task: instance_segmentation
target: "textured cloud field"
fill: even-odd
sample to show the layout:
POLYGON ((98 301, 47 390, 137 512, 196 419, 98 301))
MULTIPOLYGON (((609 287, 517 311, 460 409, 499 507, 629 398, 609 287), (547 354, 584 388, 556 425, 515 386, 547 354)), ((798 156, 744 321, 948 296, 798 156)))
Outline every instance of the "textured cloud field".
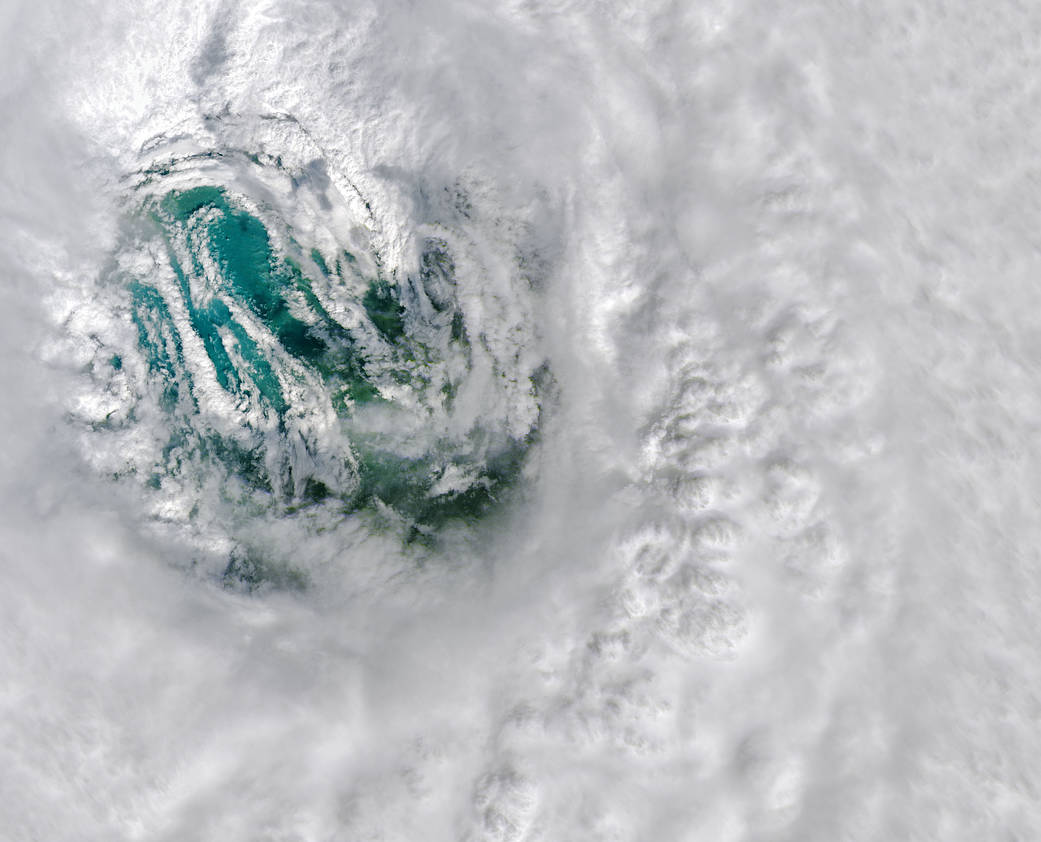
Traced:
POLYGON ((1041 379, 1039 14, 1010 0, 987 4, 691 2, 673 3, 262 2, 9 3, 0 7, 0 278, 0 838, 7 840, 634 840, 1031 840, 1039 837, 1041 379))

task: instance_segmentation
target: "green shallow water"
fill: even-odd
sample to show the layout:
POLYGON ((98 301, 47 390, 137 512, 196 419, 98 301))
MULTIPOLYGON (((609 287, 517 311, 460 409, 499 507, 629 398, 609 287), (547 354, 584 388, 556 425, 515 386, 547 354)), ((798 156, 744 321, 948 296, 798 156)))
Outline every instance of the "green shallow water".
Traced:
MULTIPOLYGON (((145 474, 149 488, 161 489, 167 481, 216 475, 225 501, 243 501, 245 511, 280 511, 289 514, 313 507, 332 507, 345 518, 372 512, 399 523, 406 540, 436 541, 437 531, 449 523, 474 523, 500 507, 520 475, 537 429, 515 438, 490 423, 448 435, 452 407, 472 359, 464 312, 455 297, 454 265, 446 242, 429 240, 414 278, 366 277, 349 251, 329 252, 299 246, 288 229, 271 230, 267 215, 217 185, 167 192, 146 202, 143 210, 153 227, 154 251, 165 256, 170 273, 125 278, 138 347, 157 409, 164 417, 170 438, 145 474), (213 396, 201 386, 211 379, 234 407, 232 423, 211 424, 213 396)), ((249 582, 268 573, 294 587, 301 581, 277 565, 243 556, 225 574, 249 582)), ((121 369, 124 359, 114 356, 111 367, 121 369)))

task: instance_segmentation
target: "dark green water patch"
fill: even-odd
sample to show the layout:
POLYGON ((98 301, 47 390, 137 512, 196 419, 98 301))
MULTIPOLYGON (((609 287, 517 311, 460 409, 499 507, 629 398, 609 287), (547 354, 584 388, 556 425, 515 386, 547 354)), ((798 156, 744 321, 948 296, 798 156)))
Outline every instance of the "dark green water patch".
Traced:
POLYGON ((465 472, 473 469, 468 459, 437 453, 420 457, 403 457, 395 453, 361 445, 358 449, 361 454, 360 486, 352 502, 353 507, 369 506, 378 503, 388 506, 415 524, 436 529, 453 520, 474 523, 495 507, 520 476, 527 450, 526 443, 511 440, 481 459, 482 469, 461 487, 450 485, 446 490, 438 491, 439 482, 447 471, 457 469, 465 472))
POLYGON ((284 561, 268 559, 258 550, 239 547, 232 553, 228 564, 223 573, 223 583, 226 588, 251 593, 264 589, 303 591, 308 587, 309 579, 305 571, 299 569, 284 561))
POLYGON ((400 338, 404 335, 404 308, 398 301, 396 296, 387 282, 383 280, 376 280, 371 282, 363 298, 363 304, 366 312, 370 319, 379 331, 388 341, 393 342, 400 338))
POLYGON ((328 266, 321 252, 316 248, 312 248, 310 253, 312 260, 316 265, 324 276, 329 277, 331 274, 328 266))

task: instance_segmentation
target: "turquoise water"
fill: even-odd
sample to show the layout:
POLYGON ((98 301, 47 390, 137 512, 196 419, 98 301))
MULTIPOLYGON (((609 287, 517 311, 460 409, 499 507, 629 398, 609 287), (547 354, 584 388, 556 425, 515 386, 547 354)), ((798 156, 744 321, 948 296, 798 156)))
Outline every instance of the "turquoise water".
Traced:
MULTIPOLYGON (((167 479, 217 472, 227 500, 248 502, 249 509, 297 512, 313 507, 333 507, 345 517, 379 512, 383 522, 389 513, 406 541, 436 542, 438 531, 448 523, 473 524, 502 505, 521 473, 536 429, 519 438, 476 424, 462 434, 435 433, 450 417, 472 352, 464 314, 455 297, 454 261, 444 240, 427 240, 415 278, 366 277, 350 252, 301 248, 287 229, 273 230, 267 214, 217 185, 168 192, 144 205, 155 245, 169 264, 169 280, 139 275, 126 280, 131 316, 157 408, 165 416, 169 439, 146 476, 146 486, 159 490, 167 479), (231 400, 239 419, 233 431, 209 424, 201 382, 211 378, 231 400), (337 420, 331 433, 314 433, 329 414, 337 420), (302 447, 312 461, 298 457, 302 447)), ((234 559, 224 575, 251 585, 262 578, 284 587, 302 587, 302 578, 256 555, 234 559)), ((125 361, 114 355, 111 366, 121 370, 125 361)))

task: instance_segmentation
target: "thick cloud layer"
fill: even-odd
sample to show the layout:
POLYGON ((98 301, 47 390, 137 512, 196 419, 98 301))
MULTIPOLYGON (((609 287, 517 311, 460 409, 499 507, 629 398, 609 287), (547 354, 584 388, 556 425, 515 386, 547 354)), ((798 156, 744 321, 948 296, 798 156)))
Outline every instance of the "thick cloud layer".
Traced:
MULTIPOLYGON (((272 3, 8 4, 0 13, 6 56, 0 81, 0 418, 0 836, 14 840, 757 840, 1032 839, 1041 831, 1038 791, 1038 445, 1038 236, 1034 229, 1039 15, 1002 1, 977 13, 910 4, 757 3, 272 3), (217 482, 139 476, 167 435, 120 272, 162 285, 176 276, 161 250, 128 249, 146 199, 206 183, 243 198, 288 252, 351 248, 400 283, 422 276, 424 242, 438 239, 454 252, 455 291, 472 342, 464 389, 442 429, 490 429, 530 441, 523 468, 495 513, 417 542, 372 514, 294 505, 244 507, 217 482), (301 572, 248 589, 222 573, 244 544, 301 572)), ((230 428, 237 411, 259 428, 262 411, 224 396, 199 341, 185 364, 202 386, 198 418, 230 428)), ((428 397, 382 382, 406 413, 369 416, 411 447, 435 436, 420 422, 428 397)), ((271 421, 272 436, 299 430, 292 458, 321 464, 327 428, 271 421)), ((437 489, 481 475, 460 461, 437 489)), ((454 371, 429 333, 434 362, 454 371)))

